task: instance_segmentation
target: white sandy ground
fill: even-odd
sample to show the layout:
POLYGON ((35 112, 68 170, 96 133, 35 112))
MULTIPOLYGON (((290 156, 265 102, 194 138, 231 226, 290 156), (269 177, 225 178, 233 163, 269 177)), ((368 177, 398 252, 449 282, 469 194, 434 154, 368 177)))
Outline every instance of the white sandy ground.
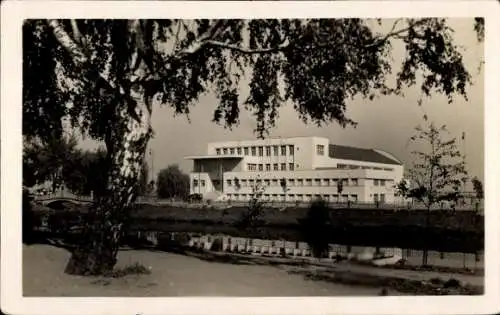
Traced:
MULTIPOLYGON (((302 275, 288 273, 285 268, 257 265, 237 265, 202 261, 197 258, 168 253, 140 250, 128 250, 119 252, 117 268, 138 263, 151 268, 151 274, 143 275, 133 275, 118 279, 72 276, 64 274, 63 270, 70 254, 66 250, 48 245, 23 245, 23 296, 121 296, 125 297, 174 296, 374 296, 379 294, 381 288, 342 285, 323 281, 306 280, 302 275)), ((373 271, 392 274, 396 272, 409 272, 413 275, 418 274, 410 271, 377 269, 372 267, 354 266, 355 271, 373 271)), ((482 277, 469 277, 472 282, 482 283, 482 277)), ((390 291, 390 295, 401 295, 401 293, 390 291)), ((460 275, 451 275, 460 280, 460 275)))

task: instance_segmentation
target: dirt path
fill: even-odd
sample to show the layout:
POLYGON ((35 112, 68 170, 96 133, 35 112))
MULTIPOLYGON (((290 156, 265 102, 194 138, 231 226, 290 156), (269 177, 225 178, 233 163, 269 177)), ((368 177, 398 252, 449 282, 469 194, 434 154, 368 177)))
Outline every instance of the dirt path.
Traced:
POLYGON ((376 296, 381 289, 358 286, 349 286, 326 282, 306 280, 303 276, 290 274, 285 270, 271 266, 253 265, 240 265, 209 262, 192 257, 159 252, 143 251, 123 251, 119 253, 118 268, 137 262, 151 269, 152 273, 148 275, 130 276, 118 279, 107 279, 70 276, 63 273, 69 254, 66 250, 46 245, 23 246, 23 292, 25 296, 122 296, 126 297, 169 296, 353 296, 376 296))

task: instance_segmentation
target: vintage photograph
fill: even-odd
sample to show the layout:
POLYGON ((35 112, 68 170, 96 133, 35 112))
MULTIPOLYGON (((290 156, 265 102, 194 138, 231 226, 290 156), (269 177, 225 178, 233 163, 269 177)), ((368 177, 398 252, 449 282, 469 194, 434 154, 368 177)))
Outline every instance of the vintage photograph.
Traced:
POLYGON ((273 18, 165 19, 27 18, 22 23, 22 293, 23 297, 327 297, 482 296, 485 292, 485 71, 485 17, 405 17, 395 18, 273 18))

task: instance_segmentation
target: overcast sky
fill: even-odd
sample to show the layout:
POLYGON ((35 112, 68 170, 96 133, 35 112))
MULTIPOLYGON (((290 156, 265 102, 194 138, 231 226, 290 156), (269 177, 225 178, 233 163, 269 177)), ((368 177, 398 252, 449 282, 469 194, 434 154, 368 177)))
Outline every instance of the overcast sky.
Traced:
MULTIPOLYGON (((459 141, 460 148, 466 151, 469 174, 484 179, 484 87, 483 72, 477 71, 483 56, 483 44, 478 44, 472 19, 455 19, 448 22, 455 30, 455 42, 462 47, 465 63, 472 76, 474 85, 468 88, 469 101, 457 96, 452 104, 448 104, 444 96, 435 94, 432 98, 424 100, 421 108, 416 104, 421 91, 417 88, 406 90, 404 97, 394 96, 383 97, 371 101, 359 99, 347 103, 349 117, 359 123, 357 128, 349 127, 343 129, 335 123, 319 128, 313 125, 307 125, 300 121, 291 104, 282 107, 275 128, 270 131, 270 137, 316 136, 329 138, 331 143, 369 148, 377 148, 388 151, 404 161, 408 166, 411 161, 410 151, 414 148, 408 145, 408 140, 414 133, 414 127, 423 122, 422 117, 424 113, 437 124, 447 124, 451 136, 460 139, 462 131, 466 133, 465 144, 459 141)), ((192 164, 190 160, 184 160, 184 156, 206 154, 207 142, 233 140, 255 139, 254 129, 256 125, 255 119, 245 110, 240 111, 241 124, 230 131, 211 122, 212 114, 218 101, 211 93, 200 98, 198 104, 191 109, 190 122, 183 116, 173 117, 173 109, 155 106, 152 121, 155 137, 150 143, 153 152, 155 173, 170 164, 179 164, 184 171, 190 171, 192 164)), ((403 46, 394 44, 393 60, 400 64, 404 54, 403 46)), ((84 148, 95 148, 95 142, 86 140, 81 143, 84 148)))

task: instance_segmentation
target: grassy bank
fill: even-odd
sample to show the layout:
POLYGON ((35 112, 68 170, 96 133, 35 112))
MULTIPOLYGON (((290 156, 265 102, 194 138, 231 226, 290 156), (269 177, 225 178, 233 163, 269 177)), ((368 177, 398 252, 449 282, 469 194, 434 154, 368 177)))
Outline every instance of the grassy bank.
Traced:
MULTIPOLYGON (((427 212, 417 210, 402 210, 398 211, 378 209, 335 209, 330 212, 332 228, 328 236, 331 243, 358 246, 398 247, 419 249, 425 247, 431 250, 447 252, 471 252, 481 251, 484 247, 484 218, 471 211, 462 211, 454 213, 447 211, 432 211, 429 215, 429 229, 425 225, 427 212), (425 239, 432 240, 426 247, 425 239)), ((250 233, 238 227, 237 222, 247 208, 237 207, 226 209, 178 208, 170 206, 158 206, 145 204, 135 206, 128 227, 132 230, 147 230, 167 232, 223 233, 234 236, 273 239, 285 239, 291 241, 303 241, 303 234, 300 223, 306 215, 306 208, 288 208, 281 211, 277 209, 266 209, 263 219, 265 223, 250 233)), ((84 217, 88 210, 87 206, 66 202, 58 206, 58 210, 52 210, 39 206, 35 206, 35 211, 39 216, 50 212, 54 220, 67 227, 77 223, 77 216, 84 217)))

